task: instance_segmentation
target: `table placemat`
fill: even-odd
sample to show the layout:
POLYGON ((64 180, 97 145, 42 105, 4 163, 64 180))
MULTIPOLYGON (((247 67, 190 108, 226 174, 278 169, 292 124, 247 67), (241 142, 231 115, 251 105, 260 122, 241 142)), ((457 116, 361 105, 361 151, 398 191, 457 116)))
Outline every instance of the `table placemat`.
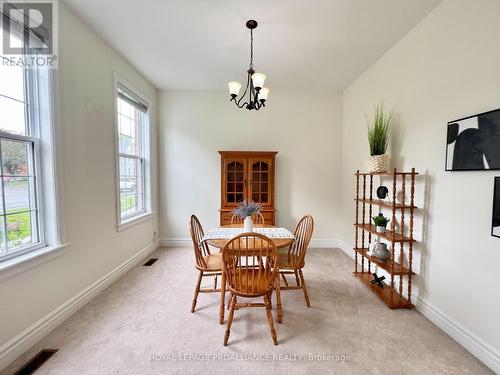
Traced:
MULTIPOLYGON (((218 227, 210 230, 203 236, 203 241, 208 240, 226 239, 230 239, 244 232, 242 228, 228 228, 218 227)), ((253 231, 256 233, 262 234, 272 239, 295 239, 295 236, 288 229, 279 227, 272 228, 260 227, 255 227, 253 231)))

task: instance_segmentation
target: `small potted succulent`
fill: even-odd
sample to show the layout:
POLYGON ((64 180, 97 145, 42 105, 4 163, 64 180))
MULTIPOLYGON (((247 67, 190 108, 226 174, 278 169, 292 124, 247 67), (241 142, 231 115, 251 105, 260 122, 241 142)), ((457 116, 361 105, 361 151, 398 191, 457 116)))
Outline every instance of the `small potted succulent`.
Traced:
POLYGON ((243 201, 243 202, 239 203, 237 208, 232 212, 236 215, 243 219, 244 227, 244 232, 253 232, 253 226, 252 215, 259 213, 261 208, 261 204, 259 203, 243 201))
POLYGON ((381 213, 377 216, 373 217, 373 220, 376 226, 376 232, 379 233, 385 233, 387 225, 390 220, 387 218, 381 213))

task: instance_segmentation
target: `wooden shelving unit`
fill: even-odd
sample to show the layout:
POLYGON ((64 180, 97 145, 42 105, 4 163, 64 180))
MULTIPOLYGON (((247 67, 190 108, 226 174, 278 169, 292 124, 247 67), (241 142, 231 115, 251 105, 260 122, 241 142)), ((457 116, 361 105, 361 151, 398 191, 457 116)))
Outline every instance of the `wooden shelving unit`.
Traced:
POLYGON ((355 219, 355 266, 354 275, 384 301, 389 308, 412 308, 411 297, 413 273, 412 268, 414 239, 413 234, 415 204, 414 206, 415 181, 416 173, 414 167, 411 172, 399 172, 395 169, 390 173, 362 173, 358 170, 356 174, 355 219), (391 201, 387 202, 373 198, 373 180, 374 176, 392 177, 392 183, 391 201), (373 206, 390 209, 392 215, 389 229, 384 233, 377 233, 375 226, 370 222, 373 215, 373 206), (373 235, 389 242, 391 257, 386 261, 382 261, 368 253, 368 246, 372 241, 373 235), (378 266, 390 275, 389 284, 384 283, 384 288, 371 284, 373 270, 372 264, 378 266), (408 220, 409 231, 408 235, 396 231, 396 222, 398 217, 403 233, 405 226, 405 220, 408 220), (396 194, 399 188, 402 194, 403 202, 406 202, 408 187, 409 189, 409 204, 403 203, 396 203, 396 194), (403 286, 407 282, 407 297, 403 297, 403 286), (399 276, 399 287, 394 283, 399 276), (405 265, 405 254, 409 256, 405 265))
POLYGON ((394 275, 405 275, 414 274, 409 268, 394 261, 390 259, 386 261, 382 261, 376 257, 371 255, 367 254, 368 250, 367 248, 363 248, 359 249, 355 248, 354 250, 361 256, 364 256, 367 260, 373 264, 375 264, 386 271, 386 272, 391 273, 394 268, 394 275))
POLYGON ((403 242, 411 242, 414 240, 409 237, 406 237, 400 233, 395 232, 392 230, 387 229, 384 233, 378 233, 377 234, 375 225, 371 224, 356 224, 354 225, 358 228, 363 229, 371 234, 373 234, 378 236, 388 241, 403 242))

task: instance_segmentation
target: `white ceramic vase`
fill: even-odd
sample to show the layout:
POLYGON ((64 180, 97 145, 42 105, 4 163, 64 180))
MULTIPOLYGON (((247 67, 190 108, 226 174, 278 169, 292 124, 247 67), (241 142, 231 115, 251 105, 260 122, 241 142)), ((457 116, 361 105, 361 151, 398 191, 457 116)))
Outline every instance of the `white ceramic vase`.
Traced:
POLYGON ((369 173, 385 173, 389 172, 390 166, 390 158, 388 154, 384 154, 382 155, 374 155, 369 157, 368 162, 368 169, 369 173))
POLYGON ((251 216, 247 216, 244 220, 243 225, 244 223, 243 228, 244 232, 253 232, 253 221, 251 216))
POLYGON ((386 227, 380 226, 376 226, 376 232, 379 233, 385 233, 386 229, 386 227))

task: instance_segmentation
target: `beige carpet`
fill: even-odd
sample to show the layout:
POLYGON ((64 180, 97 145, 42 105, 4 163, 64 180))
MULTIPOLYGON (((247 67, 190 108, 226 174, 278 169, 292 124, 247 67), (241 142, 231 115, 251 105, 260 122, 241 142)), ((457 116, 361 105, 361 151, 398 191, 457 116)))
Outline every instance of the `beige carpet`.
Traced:
POLYGON ((283 291, 284 321, 281 325, 276 323, 279 345, 273 346, 264 309, 244 309, 236 311, 228 348, 222 346, 225 327, 218 324, 218 294, 200 294, 197 312, 191 315, 190 310, 196 275, 193 265, 193 254, 190 248, 159 249, 154 255, 160 259, 151 267, 136 267, 56 329, 10 366, 4 373, 11 374, 41 348, 60 348, 59 352, 38 370, 36 374, 133 374, 137 375, 177 373, 188 374, 329 374, 490 374, 489 370, 463 348, 416 311, 390 310, 374 295, 352 276, 352 260, 339 250, 323 249, 310 249, 304 274, 309 285, 312 308, 306 308, 301 291, 283 291))

